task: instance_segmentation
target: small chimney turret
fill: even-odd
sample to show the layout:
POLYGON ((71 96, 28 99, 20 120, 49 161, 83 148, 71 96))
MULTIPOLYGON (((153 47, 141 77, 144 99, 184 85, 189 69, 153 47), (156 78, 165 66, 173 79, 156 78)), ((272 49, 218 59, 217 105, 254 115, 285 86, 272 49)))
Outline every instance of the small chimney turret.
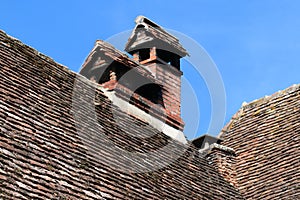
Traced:
POLYGON ((162 95, 162 99, 165 109, 168 121, 173 124, 173 126, 182 130, 184 125, 183 121, 181 118, 181 77, 183 74, 180 68, 180 59, 188 54, 186 50, 181 45, 178 39, 168 33, 155 23, 143 16, 138 16, 136 19, 136 26, 126 45, 125 50, 132 55, 135 60, 150 70, 159 84, 163 86, 162 95))
MULTIPOLYGON (((136 25, 126 45, 125 50, 134 57, 130 58, 125 54, 116 49, 111 45, 98 39, 94 48, 87 58, 80 72, 85 77, 100 84, 109 91, 114 91, 116 96, 124 100, 149 114, 157 120, 172 127, 167 132, 174 128, 174 135, 180 135, 178 140, 186 141, 182 132, 184 127, 184 123, 181 117, 181 77, 183 74, 180 68, 180 59, 188 54, 186 50, 181 46, 178 39, 168 33, 159 26, 150 20, 140 15, 136 20, 136 25)), ((137 115, 135 110, 132 115, 137 115)))

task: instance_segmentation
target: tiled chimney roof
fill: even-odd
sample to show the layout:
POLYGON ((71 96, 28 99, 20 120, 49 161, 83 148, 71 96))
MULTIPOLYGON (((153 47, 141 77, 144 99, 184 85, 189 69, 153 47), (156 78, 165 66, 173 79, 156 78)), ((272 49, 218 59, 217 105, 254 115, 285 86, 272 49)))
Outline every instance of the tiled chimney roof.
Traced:
MULTIPOLYGON (((87 57, 82 67, 81 71, 83 71, 87 67, 89 71, 93 68, 89 65, 93 64, 90 62, 98 53, 102 53, 106 56, 110 58, 109 63, 106 64, 111 64, 111 62, 116 61, 120 63, 125 64, 124 65, 137 70, 141 74, 145 76, 155 82, 155 80, 150 70, 145 67, 137 62, 131 59, 124 53, 114 47, 110 44, 102 40, 97 40, 94 47, 87 57)), ((98 67, 100 66, 96 66, 94 67, 98 67)))
MULTIPOLYGON (((141 29, 145 31, 149 34, 150 34, 151 38, 149 38, 149 41, 154 42, 151 40, 156 40, 160 41, 156 43, 163 44, 167 44, 171 46, 168 49, 176 53, 182 57, 189 55, 185 48, 180 44, 178 39, 164 30, 163 28, 144 16, 138 16, 135 21, 136 25, 125 47, 125 51, 130 52, 136 49, 142 48, 138 44, 134 44, 135 40, 133 39, 138 36, 137 35, 136 33, 141 29)), ((161 49, 165 49, 167 47, 165 47, 161 49)))

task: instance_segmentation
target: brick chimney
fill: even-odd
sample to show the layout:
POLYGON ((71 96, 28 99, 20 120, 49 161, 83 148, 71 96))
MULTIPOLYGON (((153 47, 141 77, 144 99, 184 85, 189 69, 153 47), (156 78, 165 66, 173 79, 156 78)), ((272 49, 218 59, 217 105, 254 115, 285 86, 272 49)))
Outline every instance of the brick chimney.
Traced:
POLYGON ((226 181, 227 181, 232 185, 237 188, 238 184, 237 180, 236 163, 236 156, 235 151, 231 148, 215 143, 211 145, 210 146, 206 155, 206 159, 208 160, 209 164, 213 165, 223 177, 226 181))
MULTIPOLYGON (((136 20, 136 25, 126 45, 125 50, 134 57, 130 58, 124 53, 116 49, 111 45, 103 41, 98 40, 83 65, 80 74, 91 80, 96 82, 109 91, 113 91, 116 96, 131 104, 155 118, 147 121, 156 121, 157 119, 171 127, 167 132, 172 132, 180 138, 179 140, 186 141, 182 131, 184 126, 184 122, 181 118, 180 104, 181 94, 181 77, 183 73, 180 69, 180 59, 188 54, 176 38, 168 33, 156 24, 143 16, 139 16, 136 20)), ((135 110, 130 113, 136 116, 139 111, 135 110)), ((154 122, 154 126, 160 123, 154 122)), ((146 116, 143 113, 141 118, 146 116)))
POLYGON ((204 135, 199 137, 193 140, 192 143, 197 149, 198 147, 199 154, 207 160, 209 164, 213 166, 220 174, 227 181, 232 185, 237 188, 236 167, 236 155, 235 150, 231 148, 223 145, 221 145, 222 141, 222 139, 206 134, 204 135))
POLYGON ((168 33, 155 23, 148 19, 142 16, 138 16, 135 21, 136 22, 136 26, 126 45, 125 50, 132 55, 134 60, 150 69, 158 84, 162 85, 162 97, 163 105, 165 109, 167 117, 167 122, 182 130, 184 125, 183 121, 181 118, 181 77, 183 74, 180 68, 180 59, 188 54, 186 50, 182 47, 177 38, 176 38, 168 33))

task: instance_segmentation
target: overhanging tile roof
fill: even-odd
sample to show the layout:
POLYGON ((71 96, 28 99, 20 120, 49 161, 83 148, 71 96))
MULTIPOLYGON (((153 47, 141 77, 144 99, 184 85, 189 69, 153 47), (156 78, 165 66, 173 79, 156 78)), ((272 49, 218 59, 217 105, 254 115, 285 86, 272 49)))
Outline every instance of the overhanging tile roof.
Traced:
MULTIPOLYGON (((198 150, 193 147, 181 144, 173 140, 144 122, 127 115, 113 105, 103 93, 101 88, 69 70, 63 66, 0 31, 0 194, 0 198, 9 199, 172 199, 242 199, 241 195, 228 182, 227 183, 205 159, 198 156, 198 150), (173 155, 181 155, 170 164, 160 169, 156 169, 154 164, 150 162, 149 167, 157 170, 135 173, 122 170, 125 166, 126 156, 117 152, 125 152, 143 155, 158 150, 168 145, 175 152, 169 151, 162 152, 159 158, 168 158, 173 155), (86 103, 93 104, 96 100, 98 105, 93 107, 97 122, 97 127, 88 125, 91 110, 85 109, 86 103), (87 112, 79 125, 75 118, 77 112, 71 109, 78 106, 87 112), (84 97, 74 100, 74 89, 76 83, 84 97), (139 138, 143 135, 152 137, 139 138), (115 121, 118 115, 120 121, 115 121)), ((140 164, 144 167, 148 160, 139 156, 141 163, 126 163, 129 165, 140 164)))
POLYGON ((170 51, 175 53, 175 52, 182 57, 184 57, 187 55, 189 55, 186 49, 182 46, 177 38, 167 32, 160 26, 143 16, 138 16, 136 19, 136 27, 133 29, 132 34, 128 40, 125 49, 125 51, 129 52, 140 48, 141 47, 137 46, 132 47, 132 45, 135 40, 137 36, 137 32, 141 31, 139 30, 144 30, 153 37, 153 39, 160 41, 157 43, 162 44, 164 44, 162 49, 165 50, 170 50, 170 51), (166 47, 165 44, 171 45, 169 46, 171 47, 166 47))
POLYGON ((223 130, 220 136, 223 140, 222 144, 235 149, 237 156, 237 163, 236 170, 239 189, 246 199, 300 199, 300 151, 299 147, 300 127, 300 84, 297 84, 276 93, 271 96, 267 96, 244 105, 242 107, 223 130))
POLYGON ((130 58, 124 53, 120 51, 107 42, 106 42, 102 40, 97 40, 94 47, 90 53, 87 57, 82 67, 81 71, 85 69, 86 68, 90 68, 88 69, 89 71, 92 67, 90 61, 92 60, 94 56, 100 56, 97 54, 101 53, 103 54, 110 59, 111 59, 110 63, 107 63, 108 65, 112 63, 111 62, 115 61, 122 64, 127 67, 135 69, 139 73, 144 76, 148 78, 152 81, 154 82, 156 81, 153 76, 150 70, 148 69, 144 66, 130 58))

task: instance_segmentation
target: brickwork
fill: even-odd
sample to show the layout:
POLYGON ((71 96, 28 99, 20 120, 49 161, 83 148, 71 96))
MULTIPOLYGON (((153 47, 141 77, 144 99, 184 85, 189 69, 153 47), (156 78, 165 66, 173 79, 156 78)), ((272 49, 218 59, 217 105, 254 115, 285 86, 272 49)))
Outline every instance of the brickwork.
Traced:
POLYGON ((234 152, 228 148, 224 146, 216 144, 213 144, 211 149, 207 155, 206 156, 206 157, 210 164, 212 164, 218 171, 223 177, 228 182, 235 187, 237 187, 237 180, 236 175, 237 177, 236 170, 236 156, 234 152))
POLYGON ((133 56, 133 60, 138 62, 146 68, 151 71, 158 84, 162 86, 162 96, 163 106, 165 110, 167 123, 171 124, 174 128, 183 130, 184 124, 181 118, 181 81, 182 71, 180 71, 180 59, 189 53, 183 48, 178 39, 166 32, 163 28, 143 17, 138 17, 136 21, 137 25, 127 43, 125 49, 129 53, 133 56))
POLYGON ((163 100, 163 104, 165 108, 168 117, 178 122, 179 126, 178 128, 183 126, 183 122, 181 118, 181 78, 182 72, 173 67, 169 65, 160 64, 156 63, 151 63, 146 66, 150 69, 151 69, 155 76, 159 84, 163 85, 163 94, 162 92, 163 100))

